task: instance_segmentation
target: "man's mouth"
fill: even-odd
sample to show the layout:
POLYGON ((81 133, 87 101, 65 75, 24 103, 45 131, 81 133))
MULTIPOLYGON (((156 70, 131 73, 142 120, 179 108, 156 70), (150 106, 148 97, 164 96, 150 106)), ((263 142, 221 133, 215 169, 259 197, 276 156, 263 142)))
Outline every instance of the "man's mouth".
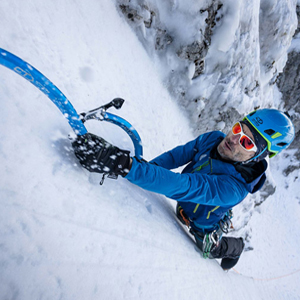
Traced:
POLYGON ((232 151, 232 150, 228 142, 226 140, 225 142, 225 148, 226 148, 231 151, 232 151))

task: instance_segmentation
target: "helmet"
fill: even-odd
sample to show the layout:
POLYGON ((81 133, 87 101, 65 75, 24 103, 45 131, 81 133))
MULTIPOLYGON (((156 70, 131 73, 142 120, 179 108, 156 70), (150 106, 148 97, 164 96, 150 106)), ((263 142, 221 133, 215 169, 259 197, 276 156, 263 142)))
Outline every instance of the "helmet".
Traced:
POLYGON ((278 110, 274 109, 259 109, 248 114, 244 119, 250 122, 250 123, 259 133, 267 142, 268 145, 269 157, 273 157, 280 152, 285 149, 290 145, 294 138, 295 134, 295 130, 293 124, 290 119, 288 115, 278 110))

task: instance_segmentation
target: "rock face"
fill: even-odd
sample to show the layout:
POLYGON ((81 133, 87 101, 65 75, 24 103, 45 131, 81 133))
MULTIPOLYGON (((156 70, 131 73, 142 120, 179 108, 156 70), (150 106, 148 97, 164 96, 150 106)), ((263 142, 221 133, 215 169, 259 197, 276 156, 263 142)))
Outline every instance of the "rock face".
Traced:
MULTIPOLYGON (((249 112, 259 107, 275 107, 289 112, 296 129, 296 137, 290 148, 300 148, 300 46, 292 51, 287 55, 293 36, 300 42, 300 28, 298 19, 300 12, 300 7, 296 5, 296 0, 227 1, 217 0, 200 0, 186 5, 185 0, 116 0, 120 12, 134 29, 145 48, 150 55, 157 58, 163 67, 165 84, 174 97, 190 116, 191 123, 196 135, 211 130, 218 130, 229 131, 231 124, 249 112), (276 82, 282 94, 282 101, 274 101, 274 86, 276 82)), ((300 151, 295 155, 300 160, 300 151)))
MULTIPOLYGON (((299 161, 300 159, 300 47, 296 48, 292 48, 288 55, 288 59, 285 67, 282 72, 277 79, 277 83, 278 87, 282 94, 282 98, 284 105, 284 109, 293 112, 291 116, 293 123, 295 127, 296 135, 295 139, 291 145, 291 148, 298 149, 296 156, 299 161)), ((298 26, 295 33, 295 41, 297 43, 300 30, 300 6, 297 5, 298 26)), ((289 168, 285 171, 287 176, 293 168, 289 168)))
POLYGON ((165 83, 172 95, 189 114, 191 123, 197 135, 209 130, 229 130, 230 124, 243 116, 257 107, 279 107, 279 103, 274 103, 273 98, 274 85, 287 60, 287 51, 289 47, 297 25, 296 9, 296 0, 289 0, 233 1, 209 0, 195 1, 187 5, 185 0, 116 0, 121 13, 135 31, 148 53, 152 56, 157 58, 163 67, 165 83))
MULTIPOLYGON (((120 12, 134 29, 148 53, 154 57, 158 57, 165 73, 165 83, 170 92, 179 103, 189 114, 192 126, 197 135, 210 130, 230 131, 230 124, 241 118, 247 113, 259 107, 276 107, 289 112, 296 129, 296 137, 290 148, 300 149, 300 51, 296 49, 287 54, 293 36, 297 36, 300 30, 299 21, 300 8, 294 0, 280 1, 282 0, 240 1, 202 0, 187 6, 184 0, 117 0, 120 12), (273 93, 276 82, 282 94, 282 100, 275 102, 273 93)), ((300 161, 300 150, 296 154, 296 158, 300 161)), ((284 174, 288 174, 293 168, 288 168, 284 174)))
POLYGON ((222 18, 222 15, 217 16, 219 10, 222 8, 223 4, 218 1, 212 1, 209 6, 200 10, 199 13, 202 14, 206 13, 207 17, 206 16, 205 21, 206 25, 205 25, 204 29, 200 28, 199 29, 202 33, 202 40, 197 40, 188 45, 181 47, 177 52, 178 57, 188 60, 195 65, 195 69, 193 72, 192 79, 196 78, 203 73, 204 69, 205 60, 209 47, 211 43, 211 38, 213 33, 213 29, 218 21, 222 18))

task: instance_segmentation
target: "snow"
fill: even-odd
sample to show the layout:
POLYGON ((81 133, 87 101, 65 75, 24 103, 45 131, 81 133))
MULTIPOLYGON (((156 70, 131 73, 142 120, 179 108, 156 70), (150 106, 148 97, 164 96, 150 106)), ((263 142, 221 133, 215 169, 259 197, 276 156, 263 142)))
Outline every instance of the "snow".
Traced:
POLYGON ((294 38, 289 49, 289 53, 290 52, 294 51, 299 52, 300 46, 300 34, 298 33, 294 38))
MULTIPOLYGON (((196 250, 194 244, 174 216, 174 201, 142 190, 121 178, 117 181, 106 179, 104 185, 100 187, 101 174, 90 174, 81 168, 72 152, 68 138, 71 129, 57 108, 38 89, 22 78, 4 67, 0 67, 0 97, 1 101, 0 146, 1 184, 0 189, 0 299, 73 299, 242 299, 299 299, 300 261, 298 251, 300 237, 298 228, 300 211, 299 186, 299 170, 294 170, 287 178, 282 175, 283 166, 290 165, 291 156, 281 155, 271 164, 272 178, 276 185, 276 193, 261 205, 253 209, 256 196, 248 197, 244 205, 235 209, 236 230, 233 235, 249 235, 249 244, 255 250, 245 252, 236 268, 227 274, 214 261, 204 260, 196 250), (248 212, 241 212, 249 206, 248 212)), ((0 25, 2 29, 1 47, 19 56, 47 76, 71 101, 78 112, 89 110, 106 103, 117 96, 127 100, 120 111, 110 110, 131 122, 142 138, 145 159, 149 159, 195 137, 185 112, 173 101, 161 79, 161 67, 148 56, 142 45, 117 10, 113 1, 38 1, 1 0, 0 5, 0 25)), ((122 130, 106 122, 88 121, 87 129, 119 147, 133 151, 131 140, 122 130)), ((176 7, 187 14, 198 8, 196 2, 189 8, 180 1, 174 1, 173 14, 176 7)), ((211 80, 215 75, 212 71, 202 82, 212 92, 211 80)), ((227 43, 219 44, 220 49, 228 49, 233 41, 228 39, 227 43)), ((241 13, 236 12, 231 16, 243 18, 241 13)), ((245 103, 239 102, 240 107, 249 108, 245 103)), ((169 60, 177 63, 170 53, 169 60)), ((180 28, 173 22, 174 30, 180 28)), ((230 79, 225 87, 229 90, 230 79)), ((258 72, 248 66, 251 72, 258 72)))
POLYGON ((219 51, 226 52, 232 47, 232 45, 235 41, 235 34, 238 29, 240 20, 239 11, 240 11, 241 1, 230 0, 226 5, 227 6, 224 12, 223 13, 224 17, 223 18, 223 23, 217 31, 213 38, 214 42, 216 45, 215 46, 219 51))

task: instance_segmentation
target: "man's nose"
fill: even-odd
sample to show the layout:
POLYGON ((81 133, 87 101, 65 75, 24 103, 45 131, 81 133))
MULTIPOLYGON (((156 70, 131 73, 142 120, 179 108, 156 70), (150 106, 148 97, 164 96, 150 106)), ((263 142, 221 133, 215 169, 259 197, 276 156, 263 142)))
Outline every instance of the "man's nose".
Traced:
POLYGON ((240 135, 241 134, 236 134, 238 135, 232 135, 231 140, 232 143, 234 144, 238 144, 239 143, 240 135))

